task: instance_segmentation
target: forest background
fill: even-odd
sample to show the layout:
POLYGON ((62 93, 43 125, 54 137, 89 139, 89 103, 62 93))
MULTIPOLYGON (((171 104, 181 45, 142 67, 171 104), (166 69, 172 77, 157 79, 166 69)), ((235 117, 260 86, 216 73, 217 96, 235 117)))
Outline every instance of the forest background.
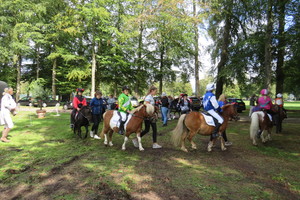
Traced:
POLYGON ((273 96, 277 93, 300 95, 300 3, 296 0, 253 0, 249 1, 237 0, 85 0, 79 1, 71 0, 0 0, 0 79, 16 89, 16 99, 18 100, 21 94, 30 94, 32 90, 43 90, 49 95, 66 99, 79 86, 87 89, 86 95, 93 94, 98 88, 106 95, 113 94, 117 95, 123 85, 130 85, 135 96, 144 96, 148 86, 154 84, 158 86, 160 95, 163 91, 175 96, 184 91, 190 95, 203 96, 207 82, 215 82, 217 86, 217 96, 224 92, 229 96, 248 97, 264 88, 271 89, 273 96), (207 52, 211 58, 210 68, 205 67, 204 56, 207 52), (201 37, 208 37, 212 42, 206 49, 202 42, 201 37), (194 92, 189 81, 192 76, 195 80, 194 92), (200 73, 205 74, 205 78, 200 81, 200 73))

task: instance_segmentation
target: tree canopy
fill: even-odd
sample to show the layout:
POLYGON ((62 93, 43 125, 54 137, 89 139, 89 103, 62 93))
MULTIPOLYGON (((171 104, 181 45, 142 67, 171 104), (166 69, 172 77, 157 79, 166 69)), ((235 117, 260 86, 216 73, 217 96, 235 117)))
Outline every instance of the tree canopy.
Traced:
POLYGON ((241 96, 249 96, 264 87, 269 88, 276 84, 276 92, 292 93, 300 96, 300 47, 299 43, 300 33, 300 8, 299 1, 293 0, 270 0, 266 1, 258 0, 245 1, 227 0, 213 0, 209 1, 193 0, 87 0, 80 1, 64 0, 36 0, 32 1, 24 0, 13 1, 1 0, 0 7, 0 80, 4 81, 17 88, 17 98, 20 93, 28 93, 22 89, 21 84, 36 84, 43 79, 43 87, 51 92, 52 97, 59 95, 65 98, 78 87, 88 88, 92 95, 95 90, 104 90, 117 95, 123 85, 129 85, 135 95, 143 96, 150 85, 157 84, 160 93, 164 91, 172 94, 179 91, 192 93, 188 78, 196 76, 196 95, 203 95, 206 82, 199 80, 199 71, 203 65, 201 52, 207 51, 211 55, 212 61, 212 67, 206 72, 217 84, 217 95, 229 91, 229 87, 236 88, 241 96), (206 45, 201 43, 200 37, 210 37, 214 43, 206 49, 201 48, 206 45), (238 87, 233 86, 238 83, 238 87))

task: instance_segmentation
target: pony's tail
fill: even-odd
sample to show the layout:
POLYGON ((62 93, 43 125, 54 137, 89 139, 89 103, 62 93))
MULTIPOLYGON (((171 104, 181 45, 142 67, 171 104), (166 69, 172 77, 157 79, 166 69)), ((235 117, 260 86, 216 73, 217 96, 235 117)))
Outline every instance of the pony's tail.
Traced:
POLYGON ((257 133, 259 129, 259 112, 256 112, 252 113, 251 117, 250 132, 250 137, 251 139, 255 139, 257 133))
POLYGON ((176 127, 172 132, 172 136, 171 139, 174 145, 175 146, 179 146, 181 142, 182 139, 182 135, 187 128, 186 127, 184 123, 184 119, 186 118, 186 114, 182 114, 179 119, 176 127))
POLYGON ((106 111, 103 115, 103 125, 102 130, 100 136, 102 138, 104 138, 104 134, 105 124, 105 119, 104 121, 105 117, 105 116, 107 112, 106 111))

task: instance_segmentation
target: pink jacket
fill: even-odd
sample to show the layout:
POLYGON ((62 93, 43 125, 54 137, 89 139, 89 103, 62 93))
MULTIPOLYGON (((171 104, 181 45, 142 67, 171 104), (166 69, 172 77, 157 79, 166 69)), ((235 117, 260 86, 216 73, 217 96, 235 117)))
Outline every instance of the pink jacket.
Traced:
POLYGON ((270 97, 266 96, 261 96, 263 97, 259 97, 258 102, 258 106, 259 104, 260 108, 263 108, 267 110, 270 110, 273 104, 272 105, 272 101, 270 97))

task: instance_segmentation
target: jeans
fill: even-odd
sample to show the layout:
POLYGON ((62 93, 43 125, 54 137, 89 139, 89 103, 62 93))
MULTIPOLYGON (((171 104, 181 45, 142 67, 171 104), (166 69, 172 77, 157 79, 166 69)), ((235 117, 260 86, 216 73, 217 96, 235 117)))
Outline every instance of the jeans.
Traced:
POLYGON ((168 113, 168 108, 166 107, 161 107, 161 111, 163 124, 167 124, 168 119, 168 115, 167 117, 168 113))

